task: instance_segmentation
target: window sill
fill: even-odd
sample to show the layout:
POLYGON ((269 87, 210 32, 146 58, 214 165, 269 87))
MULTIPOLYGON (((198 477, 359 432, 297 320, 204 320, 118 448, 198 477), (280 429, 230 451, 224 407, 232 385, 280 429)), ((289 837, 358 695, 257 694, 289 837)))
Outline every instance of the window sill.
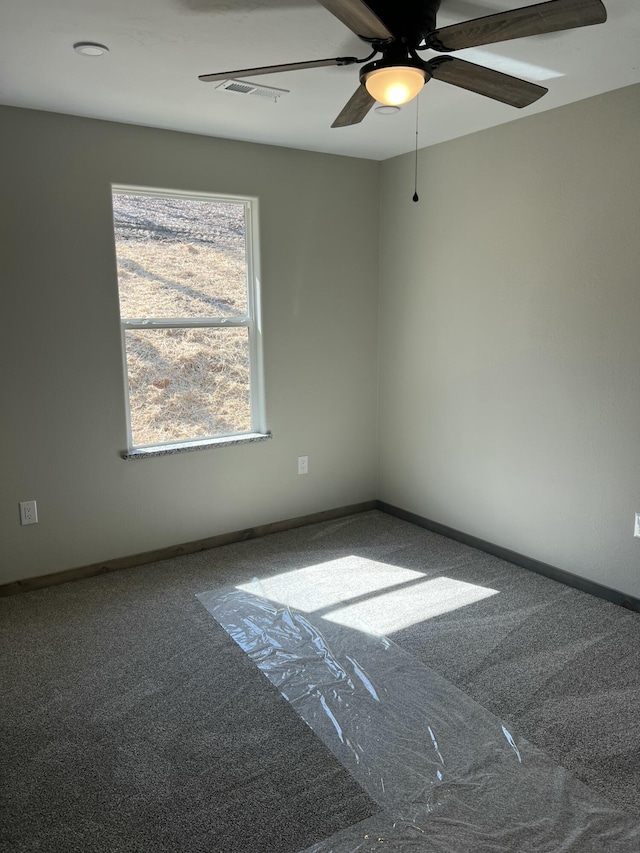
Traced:
POLYGON ((121 453, 121 457, 126 460, 134 460, 150 458, 192 451, 225 447, 268 440, 272 437, 271 433, 248 433, 245 434, 185 442, 136 448, 121 453))

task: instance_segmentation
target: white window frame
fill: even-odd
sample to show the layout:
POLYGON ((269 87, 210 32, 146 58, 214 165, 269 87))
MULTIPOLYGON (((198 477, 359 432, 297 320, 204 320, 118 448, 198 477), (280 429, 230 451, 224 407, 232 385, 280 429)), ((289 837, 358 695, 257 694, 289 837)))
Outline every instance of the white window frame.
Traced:
MULTIPOLYGON (((272 437, 266 428, 261 308, 261 280, 259 268, 259 227, 257 198, 116 184, 111 184, 112 195, 128 195, 241 204, 245 210, 245 254, 247 273, 247 314, 230 317, 181 318, 120 318, 128 451, 122 453, 123 459, 139 458, 246 442, 263 440, 272 437), (128 369, 126 350, 126 331, 140 329, 175 329, 203 328, 247 328, 249 345, 249 385, 251 420, 251 430, 193 439, 183 439, 140 445, 133 444, 128 369)), ((114 249, 116 235, 114 226, 114 249)))

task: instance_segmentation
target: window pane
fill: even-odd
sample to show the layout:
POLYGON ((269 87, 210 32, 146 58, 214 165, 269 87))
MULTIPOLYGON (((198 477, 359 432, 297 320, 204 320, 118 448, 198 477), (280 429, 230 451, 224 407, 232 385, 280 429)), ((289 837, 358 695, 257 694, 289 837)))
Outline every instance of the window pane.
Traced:
POLYGON ((125 336, 130 398, 132 445, 143 445, 169 441, 201 438, 251 430, 249 387, 249 361, 248 330, 244 328, 218 329, 164 329, 126 330, 125 336))
POLYGON ((240 203, 171 198, 114 193, 113 200, 121 316, 126 319, 141 318, 195 318, 245 315, 247 311, 247 283, 245 205, 240 203))

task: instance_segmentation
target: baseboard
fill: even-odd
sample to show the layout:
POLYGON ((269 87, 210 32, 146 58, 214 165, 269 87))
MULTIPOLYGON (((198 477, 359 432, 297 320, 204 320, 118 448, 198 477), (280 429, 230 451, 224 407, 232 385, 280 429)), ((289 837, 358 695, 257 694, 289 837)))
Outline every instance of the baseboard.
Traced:
POLYGON ((541 575, 626 608, 640 613, 640 599, 623 593, 535 559, 381 501, 372 500, 236 531, 143 553, 92 564, 42 576, 15 581, 0 586, 0 597, 4 597, 92 577, 126 568, 130 568, 219 547, 321 522, 335 519, 376 509, 487 553, 541 575))
POLYGON ((130 556, 119 558, 46 575, 12 582, 0 586, 0 598, 99 575, 126 568, 130 568, 219 547, 321 522, 335 519, 376 509, 377 502, 373 500, 270 523, 259 526, 130 556))
POLYGON ((423 517, 378 500, 375 507, 381 511, 477 549, 536 573, 636 612, 640 612, 640 599, 633 597, 535 559, 423 517))

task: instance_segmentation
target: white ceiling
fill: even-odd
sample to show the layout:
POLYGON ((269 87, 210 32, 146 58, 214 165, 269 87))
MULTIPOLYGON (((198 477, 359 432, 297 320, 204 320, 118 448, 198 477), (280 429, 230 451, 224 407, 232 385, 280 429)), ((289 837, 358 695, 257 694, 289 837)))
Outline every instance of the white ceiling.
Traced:
MULTIPOLYGON (((3 0, 0 15, 0 101, 4 104, 379 160, 412 150, 415 143, 415 102, 391 117, 371 112, 360 125, 332 130, 330 124, 358 86, 358 67, 321 68, 252 78, 258 83, 290 91, 277 101, 218 90, 215 83, 200 83, 198 74, 344 55, 366 56, 369 49, 314 0, 71 0, 3 0), (111 51, 102 58, 82 57, 72 50, 74 42, 93 41, 107 45, 111 51)), ((533 105, 521 111, 432 79, 420 95, 420 148, 628 85, 640 82, 640 3, 636 0, 604 0, 609 16, 606 24, 456 53, 480 64, 515 60, 537 67, 538 72, 522 72, 512 65, 501 66, 508 73, 543 82, 550 92, 533 105)), ((437 22, 439 26, 529 4, 532 0, 443 0, 437 22)))

